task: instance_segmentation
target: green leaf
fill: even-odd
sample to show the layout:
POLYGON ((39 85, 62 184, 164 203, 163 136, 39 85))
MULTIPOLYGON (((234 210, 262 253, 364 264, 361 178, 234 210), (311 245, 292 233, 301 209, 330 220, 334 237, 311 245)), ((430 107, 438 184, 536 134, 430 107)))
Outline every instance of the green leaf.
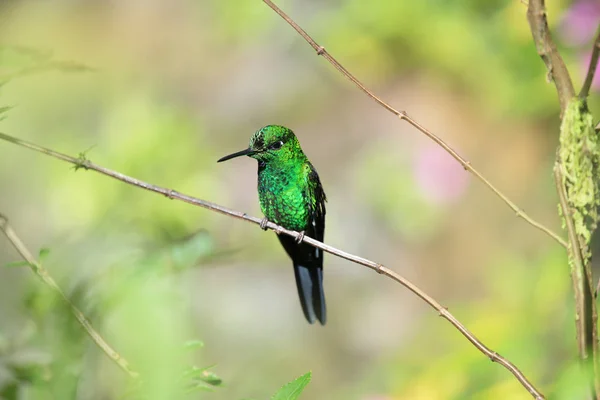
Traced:
POLYGON ((311 372, 309 372, 282 387, 270 400, 297 400, 304 389, 311 379, 311 372))
POLYGON ((193 366, 184 371, 183 375, 184 379, 192 379, 196 382, 201 381, 213 386, 218 386, 222 384, 222 379, 218 375, 208 369, 215 367, 214 365, 203 368, 193 366))
POLYGON ((9 268, 20 267, 27 266, 31 265, 26 261, 14 261, 16 262, 11 262, 4 265, 4 267, 9 268))
POLYGON ((13 106, 2 106, 4 107, 0 107, 0 121, 4 120, 6 117, 6 115, 3 115, 13 108, 13 106))
POLYGON ((183 376, 184 379, 188 379, 197 378, 200 374, 201 376, 202 372, 206 370, 206 368, 200 368, 196 366, 191 366, 184 371, 183 376))
POLYGON ((184 343, 184 348, 187 350, 193 350, 198 349, 204 347, 204 343, 202 341, 198 340, 190 340, 184 343))
POLYGON ((214 386, 218 386, 222 384, 222 379, 213 372, 212 371, 204 370, 199 378, 199 379, 205 382, 210 385, 214 386))
POLYGON ((0 114, 4 113, 12 109, 13 108, 15 107, 13 106, 2 106, 4 107, 0 107, 0 114))
POLYGON ((45 259, 46 259, 50 252, 50 249, 46 248, 43 248, 39 250, 38 261, 41 265, 45 259))

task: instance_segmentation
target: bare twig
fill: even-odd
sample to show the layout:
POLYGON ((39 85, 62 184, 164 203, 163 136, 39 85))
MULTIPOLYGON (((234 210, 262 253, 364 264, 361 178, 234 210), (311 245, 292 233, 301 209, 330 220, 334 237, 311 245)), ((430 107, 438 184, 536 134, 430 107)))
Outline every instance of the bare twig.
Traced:
POLYGON ((467 161, 461 156, 449 145, 439 137, 427 129, 411 117, 404 111, 399 111, 387 103, 376 95, 347 70, 332 56, 309 35, 303 29, 275 4, 269 0, 262 0, 266 4, 285 20, 293 29, 297 31, 308 44, 321 56, 325 58, 330 64, 358 87, 362 91, 384 108, 398 117, 399 119, 407 122, 432 140, 458 161, 465 170, 469 171, 515 212, 517 217, 520 217, 530 224, 548 235, 565 248, 567 247, 567 242, 557 234, 542 224, 533 219, 521 209, 517 205, 498 189, 467 161))
POLYGON ((568 103, 575 95, 575 93, 571 78, 563 60, 558 51, 553 41, 551 33, 548 27, 544 0, 530 0, 527 12, 527 17, 535 44, 538 53, 544 62, 547 68, 548 78, 554 81, 558 93, 561 110, 564 112, 568 103))
POLYGON ((69 299, 48 272, 33 256, 9 224, 8 220, 4 215, 0 214, 0 228, 17 251, 29 265, 34 273, 64 301, 86 332, 104 353, 132 378, 137 378, 139 374, 131 369, 127 360, 114 350, 93 327, 89 321, 85 316, 69 299))
POLYGON ((598 61, 600 57, 600 25, 599 25, 593 47, 592 53, 585 80, 580 92, 579 95, 580 98, 585 98, 588 96, 594 77, 597 67, 598 61))
MULTIPOLYGON (((311 238, 298 232, 288 230, 269 221, 265 226, 279 234, 286 234, 329 253, 339 257, 367 267, 394 280, 404 286, 438 312, 440 316, 447 320, 470 342, 482 353, 492 361, 498 363, 511 372, 535 399, 545 399, 542 394, 513 363, 487 347, 444 307, 434 299, 405 278, 379 263, 348 253, 311 238)), ((142 181, 92 163, 83 154, 78 158, 73 157, 0 133, 0 139, 25 147, 75 165, 76 169, 89 169, 110 177, 155 193, 161 194, 169 198, 178 200, 232 217, 259 225, 263 220, 238 211, 232 210, 223 206, 142 181)))

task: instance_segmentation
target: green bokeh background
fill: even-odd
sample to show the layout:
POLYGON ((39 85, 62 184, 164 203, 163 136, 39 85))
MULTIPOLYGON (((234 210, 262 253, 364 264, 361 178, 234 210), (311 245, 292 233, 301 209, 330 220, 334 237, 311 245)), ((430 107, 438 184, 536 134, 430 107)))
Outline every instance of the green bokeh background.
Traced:
MULTIPOLYGON (((582 386, 577 362, 571 287, 565 250, 517 217, 497 197, 436 148, 429 139, 380 108, 328 65, 281 19, 259 0, 52 1, 7 1, 0 3, 0 78, 53 60, 90 66, 94 71, 65 71, 64 67, 13 78, 0 88, 0 105, 14 106, 0 123, 1 131, 74 156, 84 151, 93 162, 131 176, 258 216, 255 162, 246 158, 216 165, 217 158, 244 147, 255 129, 271 123, 292 127, 318 170, 329 198, 326 243, 388 265, 435 297, 485 343, 515 363, 542 391, 556 399, 576 399, 582 386), (431 197, 423 178, 443 188, 446 180, 455 194, 431 197), (427 179, 417 169, 428 156, 442 163, 426 169, 427 179)), ((302 317, 290 263, 274 235, 237 220, 161 197, 18 147, 3 141, 0 145, 0 210, 32 251, 49 248, 44 265, 108 341, 143 374, 147 399, 171 399, 184 384, 180 375, 188 366, 209 367, 224 381, 214 392, 194 392, 186 398, 218 399, 266 399, 284 383, 310 370, 314 373, 302 399, 526 399, 531 397, 507 371, 482 356, 460 334, 402 287, 362 267, 328 255, 325 274, 329 319, 327 327, 309 326, 302 317), (186 352, 184 342, 200 338, 205 347, 186 352)), ((278 4, 369 87, 444 139, 533 217, 560 231, 551 171, 558 135, 558 100, 535 49, 525 17, 526 6, 517 0, 472 1, 286 1, 278 4)), ((65 307, 25 268, 0 268, 0 386, 25 399, 117 399, 129 388, 126 377, 85 336, 65 307)), ((561 48, 578 87, 583 79, 578 48, 561 48)), ((547 4, 551 28, 556 29, 570 3, 563 0, 547 4)), ((19 258, 5 240, 0 240, 0 266, 19 258)), ((598 111, 598 94, 590 99, 592 111, 598 111)))

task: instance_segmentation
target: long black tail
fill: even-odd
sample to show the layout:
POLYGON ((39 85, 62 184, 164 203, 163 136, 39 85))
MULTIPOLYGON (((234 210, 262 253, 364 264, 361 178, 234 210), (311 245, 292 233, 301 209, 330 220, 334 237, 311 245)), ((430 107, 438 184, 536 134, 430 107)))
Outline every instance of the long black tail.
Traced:
POLYGON ((312 324, 318 319, 323 326, 326 322, 326 306, 323 285, 323 256, 322 251, 306 244, 298 244, 295 239, 286 235, 277 235, 281 243, 293 262, 295 278, 301 305, 305 316, 308 322, 312 324))
POLYGON ((302 309, 307 320, 310 324, 314 323, 317 318, 323 326, 326 322, 326 306, 323 288, 323 278, 322 267, 307 267, 294 263, 294 270, 298 292, 302 309))

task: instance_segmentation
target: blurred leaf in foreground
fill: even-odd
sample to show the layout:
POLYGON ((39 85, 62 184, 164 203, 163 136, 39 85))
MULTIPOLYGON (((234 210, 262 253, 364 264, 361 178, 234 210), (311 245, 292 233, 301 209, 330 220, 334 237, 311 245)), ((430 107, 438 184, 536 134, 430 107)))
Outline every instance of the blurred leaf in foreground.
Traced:
POLYGON ((0 121, 6 118, 6 115, 5 115, 9 110, 13 108, 13 106, 3 106, 1 107, 0 108, 0 121))
POLYGON ((300 377, 285 385, 270 399, 273 400, 294 400, 298 399, 300 395, 303 391, 306 386, 311 380, 311 372, 308 372, 300 377))

